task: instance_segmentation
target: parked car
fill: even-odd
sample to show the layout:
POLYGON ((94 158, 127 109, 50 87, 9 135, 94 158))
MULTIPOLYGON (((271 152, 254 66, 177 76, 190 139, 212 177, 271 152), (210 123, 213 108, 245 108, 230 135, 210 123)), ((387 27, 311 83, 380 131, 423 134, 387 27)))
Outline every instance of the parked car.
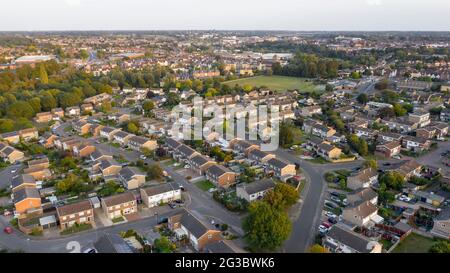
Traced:
POLYGON ((94 248, 87 248, 87 249, 82 252, 84 253, 97 253, 97 250, 94 248))
POLYGON ((341 201, 341 199, 340 198, 335 196, 331 196, 331 198, 330 199, 335 202, 340 203, 341 201))
POLYGON ((398 199, 401 201, 408 202, 412 201, 411 200, 411 198, 409 198, 409 197, 405 195, 401 195, 398 199))
POLYGON ((140 155, 140 159, 145 160, 148 158, 144 155, 140 155))
POLYGON ((337 192, 331 192, 330 194, 331 196, 340 197, 340 194, 337 192))
POLYGON ((331 224, 327 222, 323 222, 322 225, 323 226, 327 228, 327 229, 331 228, 332 225, 331 224))
POLYGON ((190 167, 190 165, 185 165, 184 167, 185 169, 189 169, 190 167))
POLYGON ((325 215, 330 218, 334 218, 337 217, 335 214, 329 211, 327 211, 326 210, 325 215))
POLYGON ((5 227, 4 230, 5 233, 8 234, 12 234, 13 233, 13 229, 10 227, 5 227))
POLYGON ((322 234, 324 234, 328 232, 328 230, 325 226, 321 225, 319 227, 319 232, 322 234))
POLYGON ((339 207, 339 205, 333 202, 329 201, 325 201, 325 206, 329 208, 334 209, 339 207))
POLYGON ((168 222, 168 218, 166 217, 162 217, 158 220, 158 224, 168 223, 166 222, 168 222))
POLYGON ((8 210, 5 209, 3 214, 5 217, 8 216, 12 215, 12 212, 8 210))
POLYGON ((169 203, 169 206, 173 209, 174 209, 178 206, 174 203, 169 203))
POLYGON ((330 222, 331 224, 335 224, 339 221, 336 219, 338 217, 330 217, 329 219, 328 217, 328 222, 330 222))

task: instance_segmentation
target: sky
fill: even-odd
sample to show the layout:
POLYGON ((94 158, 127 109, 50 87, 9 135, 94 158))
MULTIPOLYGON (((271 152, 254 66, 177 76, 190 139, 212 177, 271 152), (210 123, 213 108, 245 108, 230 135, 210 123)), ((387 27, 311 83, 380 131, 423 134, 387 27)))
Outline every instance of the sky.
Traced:
POLYGON ((38 0, 1 0, 0 31, 76 30, 234 30, 274 30, 325 31, 341 30, 356 31, 385 31, 389 30, 412 31, 450 31, 450 0, 444 0, 38 0))

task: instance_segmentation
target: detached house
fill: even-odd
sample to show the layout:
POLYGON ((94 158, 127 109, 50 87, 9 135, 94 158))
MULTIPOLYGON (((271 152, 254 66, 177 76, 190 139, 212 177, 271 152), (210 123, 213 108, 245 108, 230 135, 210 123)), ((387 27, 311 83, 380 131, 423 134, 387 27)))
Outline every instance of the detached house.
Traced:
POLYGON ((209 225, 201 221, 194 216, 186 210, 181 213, 168 218, 168 226, 176 235, 179 238, 186 236, 195 250, 199 251, 203 250, 206 245, 212 243, 216 242, 221 240, 221 233, 220 231, 208 226, 209 225))
POLYGON ((364 227, 368 225, 370 221, 378 223, 383 220, 382 218, 377 215, 378 209, 374 204, 369 201, 360 201, 362 202, 357 202, 350 205, 343 209, 342 215, 344 220, 355 225, 359 227, 364 227))
POLYGON ((236 175, 234 172, 223 166, 221 165, 215 164, 210 167, 206 169, 205 175, 207 179, 216 185, 216 186, 224 188, 228 188, 230 186, 235 183, 236 175))
POLYGON ((264 180, 252 182, 253 183, 243 183, 239 184, 236 188, 236 193, 237 197, 244 199, 248 202, 251 202, 260 199, 270 190, 274 189, 275 187, 275 183, 270 179, 264 179, 264 180))
POLYGON ((374 169, 370 168, 366 168, 362 170, 353 175, 349 176, 347 179, 347 187, 353 190, 355 190, 361 188, 367 188, 377 182, 378 178, 378 172, 374 169))
POLYGON ((355 232, 344 227, 337 225, 333 225, 326 235, 322 241, 324 247, 333 253, 382 253, 382 245, 376 241, 370 240, 362 235, 355 232))
POLYGON ((93 208, 89 200, 85 200, 80 202, 66 205, 62 206, 56 208, 57 214, 60 224, 61 231, 71 227, 76 224, 94 224, 94 215, 93 208))
POLYGON ((101 201, 103 210, 106 216, 111 220, 120 217, 130 214, 137 213, 138 211, 137 206, 137 202, 133 193, 129 192, 119 194, 103 198, 101 201))

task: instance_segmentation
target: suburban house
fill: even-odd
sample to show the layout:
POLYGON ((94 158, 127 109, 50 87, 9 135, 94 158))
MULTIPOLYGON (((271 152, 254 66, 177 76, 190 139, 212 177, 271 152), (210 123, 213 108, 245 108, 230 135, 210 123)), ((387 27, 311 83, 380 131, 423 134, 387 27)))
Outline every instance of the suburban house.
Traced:
POLYGON ((73 129, 80 135, 85 135, 89 133, 90 132, 90 128, 92 124, 89 123, 83 120, 79 120, 81 121, 77 121, 72 124, 73 129))
POLYGON ((90 132, 93 137, 101 136, 100 135, 100 130, 105 127, 104 125, 96 124, 92 124, 90 128, 90 132))
POLYGON ((30 175, 26 174, 20 174, 22 175, 18 175, 12 178, 11 183, 11 192, 15 192, 26 187, 32 187, 36 188, 36 181, 34 177, 30 175))
POLYGON ((107 154, 104 153, 99 150, 95 150, 94 152, 90 154, 90 160, 94 162, 99 162, 100 160, 113 159, 113 157, 111 155, 107 154))
POLYGON ((333 253, 382 253, 382 245, 376 241, 369 240, 369 239, 353 231, 341 226, 337 225, 333 225, 326 235, 322 241, 324 247, 333 253))
POLYGON ((130 138, 136 135, 132 134, 122 131, 117 131, 113 136, 113 141, 120 144, 122 146, 124 146, 128 144, 130 138))
POLYGON ((39 138, 38 131, 36 128, 28 128, 22 130, 11 132, 0 134, 0 138, 5 141, 6 141, 10 144, 15 144, 19 143, 21 138, 25 141, 29 141, 31 140, 38 139, 39 138))
POLYGON ((406 136, 402 139, 402 147, 408 150, 416 152, 419 152, 430 149, 431 141, 427 139, 418 137, 406 136))
POLYGON ((137 206, 137 202, 133 193, 129 192, 126 192, 119 194, 103 198, 102 198, 101 202, 103 210, 105 214, 110 220, 130 214, 137 213, 138 211, 137 206))
POLYGON ((39 137, 38 131, 37 128, 28 128, 19 131, 20 137, 25 141, 37 140, 39 137))
POLYGON ((55 116, 60 117, 58 118, 63 118, 65 113, 64 114, 64 110, 61 108, 53 108, 52 110, 51 108, 51 113, 55 116))
POLYGON ((71 106, 73 107, 69 107, 65 109, 65 115, 68 116, 73 116, 71 117, 79 116, 81 112, 80 107, 76 106, 71 106))
POLYGON ((19 189, 13 192, 13 201, 15 209, 15 214, 21 215, 38 210, 42 210, 41 203, 41 198, 38 190, 35 185, 33 186, 26 186, 19 189))
POLYGON ((172 138, 166 138, 166 142, 165 140, 166 145, 168 148, 170 152, 173 152, 181 145, 183 144, 178 141, 172 138))
POLYGON ((424 127, 430 124, 430 114, 429 112, 424 110, 419 109, 411 113, 409 113, 408 117, 411 122, 417 123, 419 128, 422 127, 424 127))
POLYGON ((312 106, 304 107, 300 108, 300 116, 306 117, 310 117, 315 114, 322 114, 322 110, 320 106, 314 105, 316 106, 312 106))
POLYGON ((82 104, 81 107, 81 112, 84 113, 90 113, 94 111, 94 108, 92 104, 90 103, 84 103, 86 104, 82 104))
POLYGON ((0 157, 4 159, 6 161, 10 163, 14 163, 18 161, 22 161, 25 157, 24 153, 23 152, 16 149, 3 143, 0 143, 0 157))
POLYGON ((422 165, 417 162, 418 161, 412 160, 407 160, 393 166, 392 170, 395 171, 399 172, 401 174, 405 177, 405 180, 409 180, 412 176, 420 176, 422 165))
POLYGON ((432 234, 439 237, 443 238, 450 239, 450 211, 449 209, 445 209, 440 212, 438 216, 434 218, 434 221, 433 228, 431 231, 432 234))
POLYGON ((20 133, 17 131, 13 131, 15 132, 9 132, 1 134, 0 137, 2 140, 8 142, 10 144, 16 144, 20 142, 20 133))
POLYGON ((109 140, 109 141, 113 140, 113 135, 122 130, 112 127, 104 127, 100 129, 100 136, 109 140))
POLYGON ((276 155, 268 153, 264 151, 262 151, 258 149, 252 149, 248 154, 248 159, 261 163, 265 163, 269 160, 276 157, 274 156, 276 155))
POLYGON ((157 206, 161 204, 172 202, 176 200, 181 200, 181 190, 176 183, 165 183, 158 185, 140 189, 141 197, 145 205, 150 208, 157 206))
POLYGON ((383 219, 377 214, 378 210, 377 206, 372 203, 373 202, 367 201, 362 201, 351 204, 343 209, 342 215, 344 220, 355 225, 359 227, 364 227, 368 225, 371 221, 376 223, 380 223, 383 219))
POLYGON ((215 161, 210 158, 200 154, 198 154, 188 160, 188 165, 189 163, 190 167, 194 172, 199 174, 200 175, 204 175, 207 169, 211 166, 218 163, 215 162, 215 161))
POLYGON ((136 189, 140 187, 145 183, 146 179, 146 174, 135 167, 127 167, 129 166, 122 168, 119 173, 119 180, 123 185, 125 188, 129 190, 136 189))
POLYGON ((368 201, 375 205, 377 205, 378 199, 378 195, 375 191, 370 188, 359 188, 347 194, 347 200, 349 204, 351 204, 359 202, 363 202, 368 201))
POLYGON ((94 224, 94 213, 92 205, 88 199, 83 201, 79 202, 62 206, 56 208, 57 214, 60 224, 61 231, 73 226, 75 223, 80 224, 94 224))
POLYGON ((208 226, 208 224, 201 221, 186 210, 181 213, 168 218, 168 225, 169 229, 173 231, 179 239, 184 237, 182 236, 186 236, 189 240, 194 249, 198 251, 202 251, 207 244, 216 242, 221 240, 221 233, 220 231, 208 226))
POLYGON ((134 253, 133 249, 132 248, 120 235, 116 234, 108 234, 106 233, 102 236, 93 244, 98 253, 134 253))
POLYGON ((145 137, 137 136, 132 136, 128 141, 128 146, 132 149, 137 151, 141 151, 144 149, 151 151, 155 150, 158 146, 157 142, 156 140, 152 140, 145 137))
POLYGON ((177 160, 183 160, 187 159, 188 160, 197 155, 199 155, 201 154, 190 147, 184 144, 181 144, 175 151, 173 155, 177 160))
POLYGON ((334 146, 325 142, 324 142, 320 144, 319 144, 316 150, 315 150, 318 155, 328 160, 340 159, 338 158, 342 155, 342 151, 341 149, 334 146))
POLYGON ((275 183, 270 179, 264 179, 264 180, 252 182, 253 183, 243 183, 239 184, 236 188, 236 193, 237 197, 244 199, 248 202, 251 202, 260 199, 270 190, 271 190, 275 188, 275 183))
POLYGON ((53 120, 53 116, 51 112, 41 112, 36 114, 35 121, 38 123, 47 123, 53 120))
POLYGON ((250 151, 254 149, 259 149, 259 146, 255 144, 253 144, 247 141, 239 139, 232 139, 229 144, 230 148, 237 152, 243 153, 247 156, 250 151))
POLYGON ((273 158, 267 161, 268 167, 268 168, 274 172, 275 176, 282 178, 283 177, 292 176, 296 175, 296 172, 295 165, 287 162, 283 160, 277 158, 273 158))
POLYGON ((23 169, 23 173, 28 175, 32 176, 35 180, 42 181, 51 177, 52 175, 51 171, 46 167, 40 166, 33 166, 23 169))
POLYGON ((394 156, 399 155, 401 150, 401 146, 399 142, 395 141, 390 141, 388 142, 383 143, 385 144, 380 144, 376 146, 375 155, 384 157, 389 158, 393 157, 394 156))
POLYGON ((122 167, 122 166, 113 159, 104 159, 99 162, 99 166, 98 167, 104 177, 106 177, 116 175, 119 173, 122 167))
POLYGON ((234 184, 236 179, 236 175, 234 172, 223 166, 218 164, 215 164, 206 169, 205 174, 206 178, 217 186, 223 188, 227 188, 233 184, 234 184))
POLYGON ((53 134, 49 134, 51 135, 44 136, 41 143, 42 143, 42 145, 46 148, 50 148, 54 147, 54 141, 59 137, 53 134))
POLYGON ((28 167, 39 167, 48 168, 50 164, 49 165, 49 160, 47 156, 44 156, 44 157, 28 161, 27 163, 28 167))
POLYGON ((347 187, 353 190, 355 190, 361 188, 367 188, 377 182, 378 178, 378 172, 374 169, 370 168, 366 168, 352 175, 347 178, 347 187))
POLYGON ((322 138, 325 138, 333 136, 336 132, 333 128, 326 126, 322 124, 317 123, 312 126, 311 134, 322 138))
POLYGON ((73 151, 74 156, 81 158, 85 158, 90 156, 95 150, 96 152, 96 147, 90 144, 86 143, 82 143, 79 145, 74 145, 72 149, 73 151))
POLYGON ((403 137, 403 135, 397 133, 387 132, 380 132, 378 135, 378 139, 377 139, 380 143, 396 141, 396 142, 400 143, 403 137))

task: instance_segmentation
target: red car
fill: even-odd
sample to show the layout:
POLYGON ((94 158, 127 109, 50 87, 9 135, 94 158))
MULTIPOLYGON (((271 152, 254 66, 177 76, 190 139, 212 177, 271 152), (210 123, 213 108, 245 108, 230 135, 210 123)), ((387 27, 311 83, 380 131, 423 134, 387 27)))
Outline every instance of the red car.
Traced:
POLYGON ((322 225, 329 229, 329 227, 330 229, 332 225, 331 224, 327 222, 323 222, 322 225))
POLYGON ((4 230, 4 232, 8 234, 12 234, 13 233, 13 229, 10 227, 5 227, 4 230))

